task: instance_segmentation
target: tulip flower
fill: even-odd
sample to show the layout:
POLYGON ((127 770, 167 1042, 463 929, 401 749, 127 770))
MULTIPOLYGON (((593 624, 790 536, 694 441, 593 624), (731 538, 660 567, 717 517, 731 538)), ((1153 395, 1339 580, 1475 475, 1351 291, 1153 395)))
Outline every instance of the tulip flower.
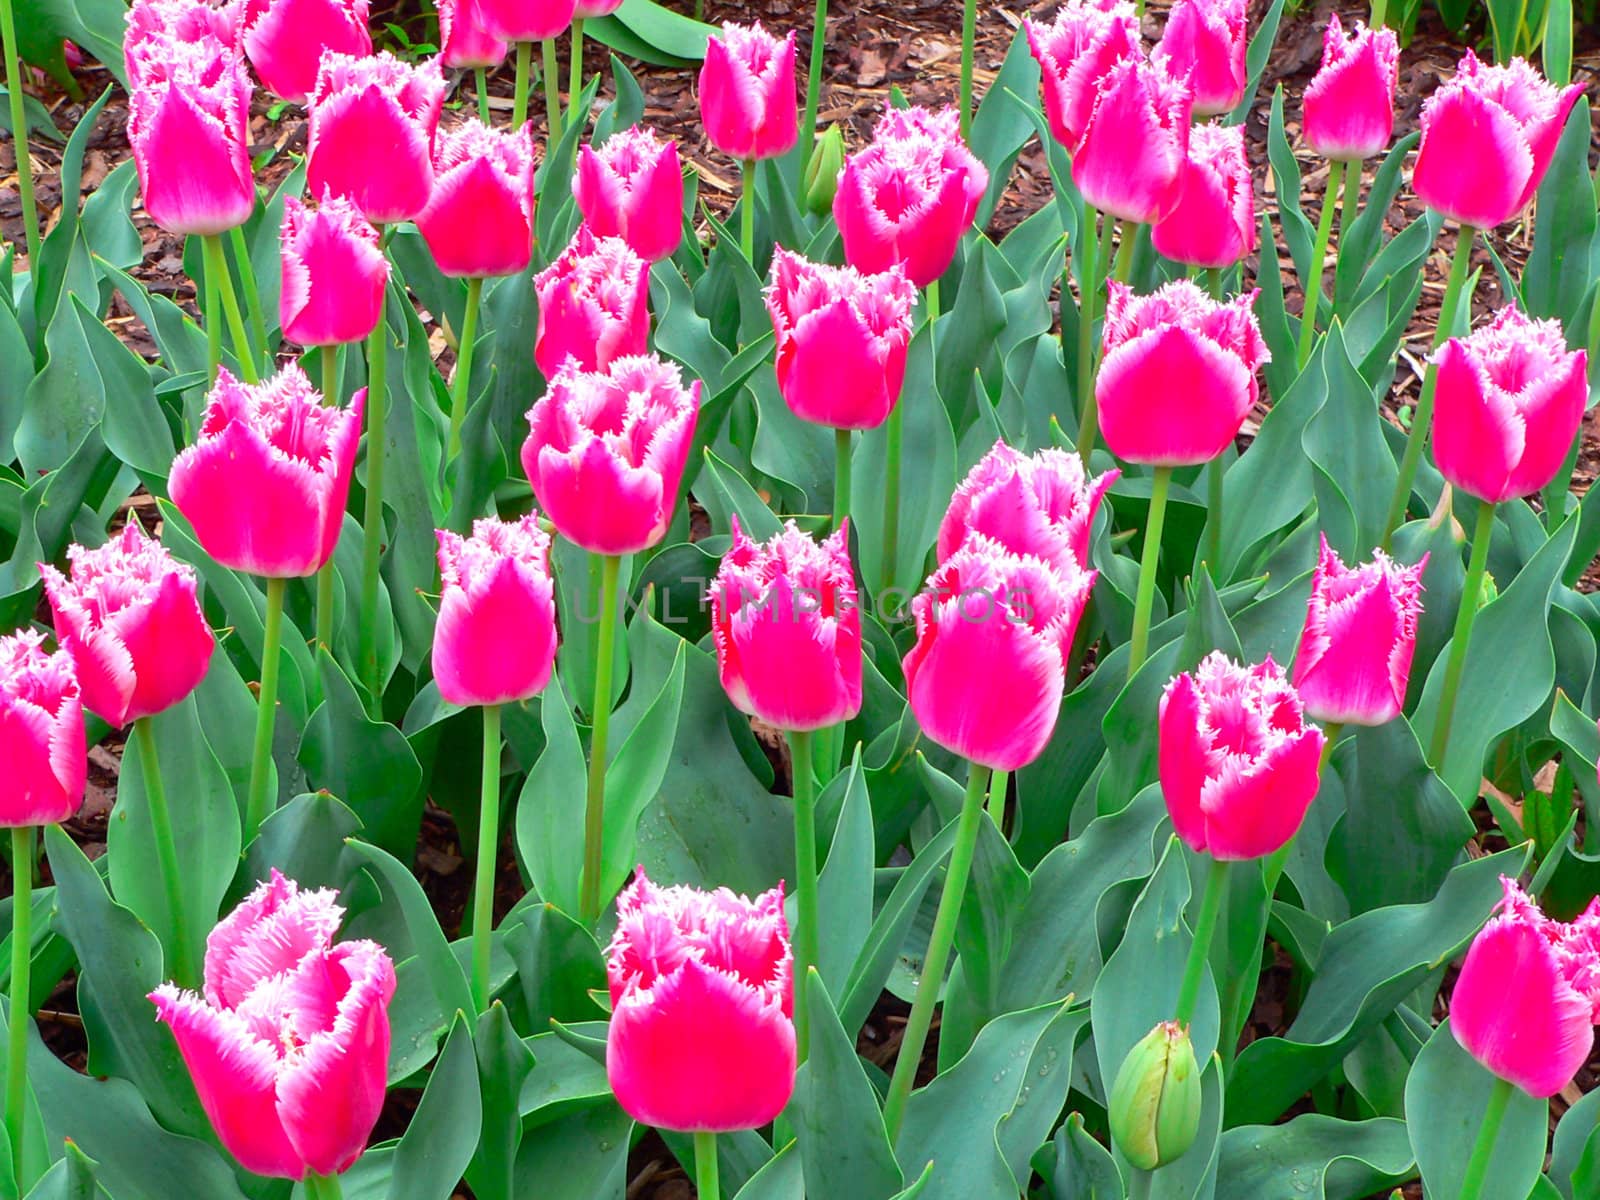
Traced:
POLYGON ((416 222, 442 274, 451 277, 479 278, 519 274, 528 268, 532 255, 535 163, 531 127, 498 131, 473 120, 439 137, 434 154, 432 195, 416 222))
POLYGON ((477 0, 482 28, 505 42, 530 43, 556 37, 567 30, 573 20, 575 9, 574 0, 477 0))
POLYGON ((805 210, 816 216, 825 216, 831 212, 833 201, 838 189, 839 176, 845 162, 844 136, 840 126, 831 124, 820 137, 814 137, 812 151, 807 159, 801 182, 801 195, 805 210))
POLYGON ((1214 116, 1231 112, 1243 98, 1247 82, 1247 0, 1178 0, 1171 10, 1162 38, 1152 52, 1152 61, 1175 78, 1187 79, 1196 116, 1214 116))
MULTIPOLYGON (((0 826, 16 830, 62 822, 78 811, 83 801, 87 761, 80 689, 71 655, 64 648, 52 654, 42 650, 43 634, 26 629, 0 638, 0 760, 6 763, 5 781, 0 787, 0 826)), ((31 874, 25 866, 14 872, 16 882, 31 874)), ((26 1002, 14 1011, 27 1011, 26 1002)))
POLYGON ((316 85, 322 56, 326 51, 360 58, 372 54, 372 43, 368 28, 368 0, 243 0, 240 18, 241 45, 265 88, 283 100, 303 105, 316 85))
POLYGON ((599 148, 586 144, 580 147, 571 187, 585 225, 595 236, 621 238, 642 260, 651 263, 671 257, 682 239, 684 190, 677 141, 662 140, 646 127, 635 126, 613 134, 599 148))
POLYGON ((361 1156, 384 1102, 390 1036, 388 1006, 397 984, 393 964, 381 945, 363 940, 331 944, 344 916, 332 889, 305 891, 276 871, 211 932, 206 945, 203 995, 166 983, 149 994, 160 1020, 170 1028, 216 1135, 243 1168, 257 1175, 307 1181, 311 1196, 323 1196, 321 1177, 341 1175, 361 1156))
POLYGON ((791 31, 779 40, 757 23, 744 26, 725 21, 721 37, 710 37, 698 83, 702 118, 707 138, 715 148, 744 163, 786 154, 798 141, 798 109, 795 73, 795 33, 791 31))
POLYGON ((1384 152, 1393 134, 1395 96, 1398 83, 1398 44, 1395 32, 1387 28, 1370 29, 1360 20, 1347 40, 1337 13, 1332 13, 1326 29, 1321 67, 1305 91, 1303 133, 1308 147, 1329 160, 1353 162, 1384 152))
POLYGON ((1087 566, 1093 521, 1104 494, 1121 474, 1116 468, 1089 480, 1078 456, 1050 447, 1027 457, 1000 440, 958 486, 938 530, 937 552, 940 563, 948 561, 974 534, 987 538, 1016 555, 1041 559, 1063 574, 1087 566))
POLYGON ((622 5, 623 0, 578 0, 574 9, 574 19, 592 19, 612 14, 622 5))
POLYGON ((604 371, 616 359, 644 354, 649 330, 648 293, 648 266, 621 238, 596 236, 583 225, 555 262, 533 278, 539 305, 539 324, 533 356, 546 379, 555 376, 571 358, 581 371, 604 371))
POLYGON ((1158 65, 1139 58, 1126 58, 1112 65, 1103 79, 1073 157, 1073 179, 1087 202, 1100 212, 1130 222, 1154 224, 1172 212, 1181 198, 1188 155, 1192 98, 1188 86, 1158 65))
POLYGON ((282 257, 281 314, 284 337, 305 346, 330 346, 366 340, 381 319, 390 270, 376 230, 349 199, 326 194, 316 210, 309 209, 295 195, 285 198, 281 239, 282 257))
POLYGON ((154 70, 157 83, 166 77, 162 66, 171 55, 171 45, 197 43, 210 39, 213 44, 207 47, 212 55, 235 50, 239 39, 236 6, 217 7, 205 0, 136 0, 127 13, 123 46, 125 71, 130 88, 142 86, 154 70))
POLYGON ((574 103, 583 89, 583 42, 585 21, 609 15, 621 8, 623 0, 578 0, 574 6, 570 50, 569 96, 574 103))
POLYGON ((1349 724, 1376 727, 1400 715, 1406 696, 1422 607, 1420 595, 1427 556, 1413 566, 1400 565, 1378 550, 1372 562, 1348 569, 1323 536, 1292 680, 1308 716, 1332 727, 1349 724))
POLYGON ((437 61, 409 65, 386 51, 374 56, 358 57, 330 51, 324 55, 309 105, 308 188, 316 196, 328 191, 349 198, 373 224, 381 226, 414 218, 427 206, 433 186, 432 150, 446 85, 437 61))
POLYGON ((1115 64, 1140 56, 1140 34, 1134 5, 1121 0, 1104 3, 1093 0, 1070 0, 1058 9, 1054 23, 1049 26, 1025 17, 1023 24, 1029 47, 1040 68, 1044 109, 1052 134, 1060 144, 1072 151, 1083 135, 1103 79, 1115 64))
POLYGON ((482 0, 438 0, 437 8, 440 31, 440 65, 447 69, 481 69, 497 67, 505 58, 509 49, 508 41, 491 33, 486 27, 481 7, 482 0))
POLYGON ((1256 250, 1257 236, 1252 175, 1245 149, 1242 126, 1225 126, 1209 123, 1191 129, 1187 159, 1182 172, 1181 196, 1175 208, 1152 228, 1152 241, 1158 253, 1177 262, 1212 269, 1231 266, 1256 250))

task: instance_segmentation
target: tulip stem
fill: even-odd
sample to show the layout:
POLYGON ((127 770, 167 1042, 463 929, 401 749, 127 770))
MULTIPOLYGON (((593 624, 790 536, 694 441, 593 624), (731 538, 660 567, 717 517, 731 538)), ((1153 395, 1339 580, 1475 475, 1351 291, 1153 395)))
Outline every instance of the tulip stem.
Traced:
POLYGON ((809 165, 815 142, 815 129, 819 107, 825 42, 826 20, 828 4, 827 0, 816 0, 813 28, 810 51, 805 109, 800 131, 801 145, 800 163, 803 171, 809 165))
POLYGON ((22 1165, 27 1093, 26 1048, 31 981, 32 868, 34 860, 34 830, 31 825, 11 828, 13 884, 12 945, 5 1106, 5 1120, 18 1197, 25 1194, 22 1165))
POLYGON ((1387 0, 1372 0, 1369 26, 1374 29, 1382 28, 1386 19, 1387 0))
POLYGON ((1117 247, 1114 268, 1114 276, 1117 282, 1127 284, 1130 278, 1134 254, 1137 241, 1138 222, 1124 218, 1119 223, 1120 236, 1117 247))
MULTIPOLYGON (((720 1182, 715 1133, 701 1131, 693 1133, 696 1175, 696 1190, 697 1200, 720 1200, 720 1182)), ((800 988, 795 990, 798 997, 800 988)))
POLYGON ((230 238, 234 259, 238 266, 240 285, 243 292, 244 305, 250 320, 250 329, 255 345, 260 345, 261 361, 269 371, 273 365, 274 357, 269 346, 265 319, 254 269, 244 234, 243 225, 232 228, 230 238))
MULTIPOLYGON (((332 650, 335 598, 335 565, 332 557, 320 568, 317 579, 315 639, 317 644, 332 650)), ((339 402, 341 372, 337 347, 329 345, 319 348, 324 405, 337 406, 339 402)))
POLYGON ((569 105, 574 105, 582 90, 583 81, 584 31, 584 18, 575 16, 571 29, 569 73, 569 105))
POLYGON ((320 1175, 313 1172, 307 1172, 304 1182, 308 1200, 342 1200, 343 1194, 339 1175, 320 1175))
POLYGON ((1009 778, 1009 771, 993 771, 989 786, 988 799, 988 812, 996 827, 1003 835, 1005 831, 1004 819, 1009 778))
POLYGON ((246 383, 255 384, 260 380, 227 263, 220 235, 205 235, 203 241, 206 274, 216 276, 215 285, 220 296, 222 308, 227 320, 240 374, 246 383))
POLYGON ((1192 943, 1182 979, 1174 1017, 1177 1024, 1187 1027, 1192 1020, 1221 907, 1227 888, 1228 861, 1212 857, 1210 863, 1192 943))
POLYGON ((605 554, 601 559, 601 603, 596 660, 590 760, 587 781, 585 820, 585 849, 581 887, 580 912, 584 924, 592 926, 599 917, 602 902, 603 838, 607 737, 610 716, 614 642, 618 620, 618 594, 621 557, 605 554))
POLYGON ((885 477, 881 549, 882 571, 882 586, 886 593, 894 586, 897 564, 900 487, 903 434, 903 404, 897 401, 892 407, 885 423, 886 448, 885 453, 885 477))
POLYGON ((191 946, 182 885, 183 875, 180 868, 171 814, 160 768, 152 718, 147 716, 136 720, 134 725, 157 859, 172 927, 172 965, 174 977, 182 987, 195 988, 199 982, 190 955, 191 946))
POLYGON ((756 159, 747 159, 742 161, 741 240, 741 246, 747 260, 754 269, 755 264, 754 256, 755 179, 756 159))
POLYGON ((914 1001, 897 1056, 885 1103, 884 1118, 891 1147, 896 1142, 918 1069, 947 966, 974 856, 991 769, 972 761, 960 817, 943 888, 914 1001))
POLYGON ((485 68, 479 67, 474 70, 477 110, 481 122, 486 125, 491 124, 491 119, 487 86, 487 73, 485 68))
POLYGON ((799 920, 794 935, 794 958, 793 977, 796 981, 793 1006, 798 1062, 806 1061, 809 1045, 809 1018, 806 981, 808 970, 818 963, 818 876, 815 821, 816 783, 813 759, 813 734, 809 731, 789 731, 788 736, 792 762, 796 869, 795 890, 799 920))
POLYGON ((386 380, 387 336, 386 319, 382 314, 368 339, 368 387, 366 406, 368 429, 366 458, 367 470, 363 533, 363 564, 359 627, 362 643, 362 676, 368 692, 369 713, 375 720, 381 715, 383 683, 377 632, 380 571, 384 535, 383 502, 387 407, 386 380))
POLYGON ((851 489, 852 432, 848 429, 835 429, 835 468, 833 522, 835 529, 841 528, 850 515, 851 489))
POLYGON ((563 136, 563 118, 560 92, 558 62, 555 38, 545 38, 542 43, 544 86, 546 95, 549 151, 553 151, 563 136))
POLYGON ((1206 467, 1208 496, 1207 515, 1206 560, 1211 569, 1213 580, 1220 583, 1219 575, 1222 543, 1224 500, 1224 455, 1219 455, 1206 467))
POLYGON ((1161 539, 1172 472, 1171 467, 1157 467, 1154 471, 1149 511, 1139 575, 1127 679, 1131 681, 1145 660, 1152 613, 1161 539))
POLYGON ((1436 770, 1442 769, 1450 737, 1452 720, 1473 626, 1478 608, 1492 535, 1495 505, 1480 501, 1472 542, 1470 557, 1453 634, 1430 745, 1429 760, 1436 770))
POLYGON ((207 341, 207 355, 208 387, 215 384, 221 361, 223 320, 220 308, 218 281, 214 272, 207 267, 203 272, 201 310, 207 341))
POLYGON ((458 346, 457 363, 453 384, 448 446, 446 465, 457 458, 461 450, 461 434, 470 401, 470 381, 483 283, 483 278, 475 277, 468 281, 463 323, 458 346))
MULTIPOLYGON (((37 280, 41 237, 34 190, 23 85, 13 5, 12 0, 0 0, 0 38, 4 44, 5 85, 7 90, 15 152, 21 210, 30 271, 37 280)), ((6 280, 6 287, 11 287, 11 280, 6 280)))
POLYGON ((520 130, 527 121, 532 57, 532 42, 520 41, 516 46, 514 95, 511 127, 513 131, 520 130))
MULTIPOLYGON (((1093 393, 1096 351, 1094 333, 1097 298, 1103 285, 1100 273, 1104 264, 1097 254, 1097 211, 1086 203, 1076 251, 1080 259, 1077 394, 1079 409, 1078 437, 1075 446, 1087 475, 1097 430, 1097 404, 1093 393)), ((1067 298, 1067 281, 1063 278, 1062 303, 1064 308, 1067 298)))
MULTIPOLYGON (((1393 534, 1404 519, 1410 499, 1411 491, 1430 430, 1436 389, 1437 366, 1430 362, 1427 367, 1421 393, 1415 410, 1380 543, 1381 549, 1389 550, 1393 534)), ((1449 337, 1454 326, 1470 264, 1470 253, 1476 229, 1464 224, 1459 230, 1433 344, 1435 350, 1449 337)), ((1467 297, 1469 322, 1471 297, 1467 297)))
POLYGON ((973 113, 973 86, 976 21, 976 0, 966 0, 963 19, 960 91, 960 128, 963 138, 969 138, 973 113))
POLYGON ((270 773, 279 675, 283 611, 287 580, 280 578, 269 578, 266 582, 266 610, 257 719, 254 740, 249 790, 241 846, 246 849, 255 838, 261 825, 272 809, 270 773))
POLYGON ((1304 289, 1304 298, 1297 355, 1297 370, 1304 370, 1310 358, 1315 338, 1316 318, 1321 296, 1322 276, 1338 197, 1341 178, 1346 165, 1342 160, 1330 160, 1328 178, 1324 193, 1317 231, 1304 289))
POLYGON ((482 708, 483 728, 483 749, 477 857, 473 898, 472 938, 473 996, 479 1014, 487 1011, 490 998, 490 957, 494 891, 499 839, 499 806, 501 751, 501 708, 497 705, 489 705, 482 708))
POLYGON ((1513 1094, 1514 1085, 1510 1081, 1496 1077, 1486 1105, 1482 1121, 1463 1176, 1458 1200, 1478 1200, 1483 1191, 1486 1176, 1501 1126, 1513 1094))

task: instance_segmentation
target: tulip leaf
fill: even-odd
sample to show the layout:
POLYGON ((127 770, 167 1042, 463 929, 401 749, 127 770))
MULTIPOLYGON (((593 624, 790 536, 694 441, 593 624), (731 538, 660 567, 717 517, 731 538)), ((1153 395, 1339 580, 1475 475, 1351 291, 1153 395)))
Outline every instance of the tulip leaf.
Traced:
POLYGON ((1051 1200, 1100 1200, 1123 1196, 1125 1189, 1121 1172, 1112 1154, 1086 1131, 1081 1113, 1071 1114, 1057 1131, 1054 1141, 1035 1158, 1035 1168, 1046 1180, 1051 1200))
POLYGON ((539 896, 567 913, 578 913, 583 853, 582 833, 586 790, 586 759, 561 678, 557 673, 544 691, 540 708, 546 748, 529 771, 518 800, 516 816, 516 842, 519 858, 539 896))
POLYGON ((483 1103, 470 1023, 459 1011, 408 1129, 395 1148, 392 1180, 387 1200, 451 1200, 478 1143, 483 1120, 483 1103))
MULTIPOLYGON (((58 308, 44 335, 47 362, 27 390, 13 445, 26 477, 33 477, 61 467, 90 432, 98 427, 105 412, 107 389, 95 351, 91 346, 89 330, 92 326, 109 336, 93 314, 71 293, 66 302, 58 308)), ((126 356, 126 348, 117 343, 117 352, 126 356)), ((142 381, 147 392, 149 387, 147 378, 142 381)))
POLYGON ((376 904, 379 898, 358 854, 348 840, 356 836, 361 828, 360 819, 338 799, 325 792, 302 794, 276 810, 263 822, 258 837, 251 843, 237 877, 236 891, 248 890, 276 869, 305 888, 330 887, 338 891, 348 914, 354 915, 376 904))
POLYGON ((1034 131, 1034 124, 1010 96, 1037 96, 1040 83, 1040 69, 1030 50, 1025 30, 1019 27, 1014 34, 1000 69, 980 100, 972 119, 969 142, 975 155, 988 168, 989 182, 975 215, 974 224, 979 229, 986 228, 1012 175, 1012 168, 1034 131))
POLYGON ((1351 1122, 1310 1112, 1282 1125, 1240 1127, 1222 1135, 1217 1175, 1218 1195, 1266 1195, 1292 1177, 1296 1192, 1317 1200, 1371 1195, 1399 1184, 1412 1174, 1413 1160, 1405 1122, 1387 1118, 1351 1122))
MULTIPOLYGON (((528 1038, 527 1043, 536 1063, 521 1088, 518 1104, 526 1128, 551 1122, 600 1101, 611 1101, 611 1092, 604 1064, 586 1051, 570 1044, 562 1035, 552 1032, 528 1038)), ((594 1029, 603 1040, 606 1028, 603 1022, 586 1025, 564 1027, 569 1033, 574 1029, 594 1029)))
POLYGON ((520 920, 502 925, 508 949, 517 967, 517 974, 528 1018, 528 1028, 543 1032, 552 1020, 569 1022, 591 1018, 598 1014, 590 991, 603 991, 607 987, 604 960, 594 934, 551 903, 535 903, 522 910, 520 920))
POLYGON ((1560 319, 1571 345, 1582 345, 1587 331, 1581 326, 1582 304, 1593 280, 1590 258, 1600 220, 1597 216, 1594 180, 1589 169, 1588 142, 1593 123, 1589 100, 1580 95, 1570 114, 1537 195, 1539 219, 1534 223, 1534 242, 1520 280, 1528 313, 1535 317, 1560 319))
POLYGON ((1304 453, 1313 466, 1313 484, 1322 528, 1330 544, 1348 562, 1360 561, 1382 538, 1390 497, 1398 470, 1381 433, 1382 418, 1372 391, 1347 355, 1344 332, 1337 319, 1326 335, 1320 359, 1326 382, 1323 404, 1306 425, 1302 438, 1304 453))
POLYGON ((524 1131, 516 1162, 515 1174, 520 1183, 519 1200, 586 1200, 623 1195, 627 1182, 627 1161, 633 1122, 610 1098, 578 1108, 564 1116, 524 1131))
POLYGON ((98 1185, 96 1175, 98 1164, 86 1156, 76 1143, 69 1138, 64 1141, 64 1154, 28 1193, 28 1200, 96 1200, 107 1195, 98 1185))
POLYGON ((1364 202, 1357 213, 1347 212, 1338 237, 1334 315, 1346 315, 1358 288, 1364 284, 1366 275, 1382 245, 1386 216, 1400 185, 1404 162, 1418 142, 1420 134, 1412 132, 1399 139, 1386 155, 1372 176, 1364 202))
POLYGON ((805 1181, 801 1156, 796 1142, 790 1141, 736 1193, 736 1200, 806 1200, 805 1181))
MULTIPOLYGON (((1310 280, 1314 233, 1313 224, 1302 211, 1300 198, 1304 195, 1301 172, 1285 133, 1284 106, 1284 89, 1280 83, 1274 90, 1268 124, 1267 147, 1275 194, 1279 205, 1279 219, 1284 241, 1288 249, 1304 294, 1312 285, 1320 288, 1321 282, 1310 280)), ((1337 198, 1324 193, 1319 199, 1323 203, 1336 202, 1337 198)))
POLYGON ((1593 1194, 1596 1186, 1600 1184, 1600 1090, 1591 1090, 1562 1116, 1552 1140, 1548 1175, 1562 1200, 1573 1200, 1593 1194))
POLYGON ((837 803, 839 813, 818 883, 819 927, 827 932, 819 947, 818 971, 826 987, 846 997, 849 975, 867 941, 872 921, 874 848, 871 808, 858 744, 850 765, 829 784, 819 801, 820 811, 827 812, 837 803), (842 798, 835 803, 833 795, 842 792, 842 798))

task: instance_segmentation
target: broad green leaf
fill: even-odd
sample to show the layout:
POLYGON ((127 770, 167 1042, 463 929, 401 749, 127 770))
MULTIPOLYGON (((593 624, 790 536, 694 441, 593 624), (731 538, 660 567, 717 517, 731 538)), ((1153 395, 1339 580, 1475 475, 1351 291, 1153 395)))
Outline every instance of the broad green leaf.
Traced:
POLYGON ((1350 1122, 1310 1112, 1277 1126, 1251 1126, 1231 1129, 1222 1135, 1217 1177, 1218 1196, 1253 1196, 1269 1194, 1287 1179, 1293 1179, 1296 1192, 1317 1200, 1339 1200, 1367 1196, 1397 1185, 1412 1173, 1413 1161, 1405 1123, 1389 1118, 1350 1122))
MULTIPOLYGON (((1052 1145, 1053 1151, 1049 1171, 1039 1170, 1046 1180, 1051 1200, 1113 1200, 1124 1195, 1125 1188, 1120 1170, 1112 1153, 1086 1132, 1081 1114, 1072 1113, 1058 1131, 1052 1145)), ((1043 1165, 1036 1162, 1036 1169, 1043 1165)))
POLYGON ((518 856, 538 895, 568 913, 578 912, 583 853, 582 836, 587 762, 560 677, 554 676, 544 693, 540 709, 546 747, 527 775, 516 808, 516 841, 518 856))
POLYGON ((1343 330, 1337 320, 1326 335, 1320 359, 1326 382, 1324 403, 1307 425, 1302 438, 1303 451, 1314 467, 1313 484, 1322 526, 1330 544, 1348 561, 1360 561, 1380 541, 1398 469, 1382 435, 1381 416, 1374 396, 1347 354, 1343 330))
POLYGON ((515 1172, 517 1200, 593 1200, 597 1197, 614 1197, 623 1194, 627 1180, 627 1160, 633 1121, 610 1100, 586 1106, 556 1120, 525 1130, 519 1150, 515 1172))
POLYGON ((837 802, 839 814, 818 882, 819 927, 826 933, 820 940, 818 970, 824 984, 845 997, 849 975, 868 939, 873 913, 874 846, 871 809, 858 745, 848 768, 837 776, 820 797, 819 806, 825 813, 837 802), (842 791, 842 799, 834 803, 832 796, 842 791))
POLYGON ((1600 1182, 1600 1090, 1592 1090, 1570 1108, 1561 1118, 1552 1141, 1548 1175, 1560 1195, 1566 1200, 1574 1200, 1590 1194, 1590 1190, 1580 1190, 1584 1185, 1591 1189, 1600 1182))
POLYGON ((517 967, 518 977, 530 1027, 536 1034, 547 1031, 551 1020, 569 1022, 592 1018, 598 1014, 590 991, 604 991, 607 985, 602 951, 593 934, 560 909, 550 903, 533 904, 522 910, 521 917, 505 931, 506 945, 517 967))
POLYGON ((388 1200, 451 1200, 478 1142, 484 1114, 470 1023, 463 1013, 458 1013, 411 1123, 395 1149, 393 1179, 388 1200))
POLYGON ((97 1164, 87 1157, 74 1141, 67 1139, 63 1145, 64 1154, 28 1193, 28 1200, 96 1200, 106 1195, 96 1181, 97 1164))

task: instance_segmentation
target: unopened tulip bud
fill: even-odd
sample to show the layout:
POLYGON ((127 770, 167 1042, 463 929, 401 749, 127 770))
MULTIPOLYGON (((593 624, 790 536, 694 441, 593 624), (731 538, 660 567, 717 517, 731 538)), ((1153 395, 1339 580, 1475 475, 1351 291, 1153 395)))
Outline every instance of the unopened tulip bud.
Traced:
POLYGON ((1202 1105, 1200 1072, 1187 1028, 1171 1021, 1158 1024, 1129 1052, 1115 1078, 1109 1101, 1109 1128, 1116 1145, 1132 1165, 1143 1170, 1154 1170, 1178 1159, 1190 1149, 1198 1134, 1202 1105))
POLYGON ((805 206, 813 215, 824 216, 831 212, 832 201, 838 187, 838 177, 844 161, 844 141, 842 132, 838 126, 830 126, 816 141, 804 174, 803 195, 805 206))

